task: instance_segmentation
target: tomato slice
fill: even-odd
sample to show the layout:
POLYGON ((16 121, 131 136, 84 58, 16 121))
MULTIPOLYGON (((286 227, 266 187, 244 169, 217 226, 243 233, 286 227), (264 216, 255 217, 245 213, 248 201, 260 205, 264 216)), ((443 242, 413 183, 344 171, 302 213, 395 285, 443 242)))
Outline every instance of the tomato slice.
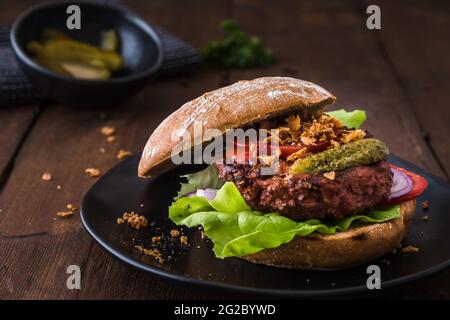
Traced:
POLYGON ((311 145, 308 145, 307 148, 308 152, 314 153, 318 153, 323 151, 327 149, 331 144, 332 143, 328 140, 326 141, 321 141, 311 145))
MULTIPOLYGON (((282 158, 286 158, 290 155, 306 147, 304 146, 306 145, 281 145, 279 146, 282 158)), ((330 145, 330 141, 324 141, 314 144, 306 146, 307 151, 313 153, 318 153, 323 151, 327 149, 330 145)))
POLYGON ((412 190, 408 193, 404 195, 397 198, 390 199, 387 203, 389 205, 393 205, 401 203, 418 197, 427 188, 428 184, 427 180, 421 176, 417 174, 400 167, 397 166, 393 164, 389 163, 390 167, 394 168, 404 173, 410 177, 413 182, 413 186, 412 190))
POLYGON ((280 147, 279 145, 280 151, 280 155, 282 158, 286 158, 290 155, 304 148, 304 146, 300 145, 281 145, 280 147))

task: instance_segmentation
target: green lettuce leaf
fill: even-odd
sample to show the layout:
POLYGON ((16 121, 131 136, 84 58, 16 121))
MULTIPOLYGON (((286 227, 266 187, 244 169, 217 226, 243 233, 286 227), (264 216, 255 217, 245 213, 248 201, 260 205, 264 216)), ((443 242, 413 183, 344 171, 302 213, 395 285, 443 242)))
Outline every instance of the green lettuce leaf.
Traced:
POLYGON ((210 164, 208 167, 201 171, 190 174, 184 175, 180 177, 187 179, 187 182, 181 184, 181 188, 177 195, 174 199, 177 199, 186 194, 192 192, 196 191, 197 189, 214 188, 219 189, 224 183, 219 177, 216 169, 210 164))
POLYGON ((315 219, 297 222, 276 213, 264 213, 251 210, 234 184, 227 181, 218 192, 216 197, 212 200, 202 197, 180 198, 169 207, 169 218, 177 224, 192 227, 202 226, 207 237, 213 241, 215 256, 221 258, 239 256, 254 253, 266 248, 274 248, 289 242, 296 236, 306 236, 316 232, 322 234, 333 234, 339 231, 346 231, 353 222, 372 223, 382 222, 400 217, 400 206, 395 206, 383 211, 374 209, 367 212, 363 215, 357 215, 335 221, 322 221, 315 219))
POLYGON ((336 118, 343 122, 346 127, 351 128, 359 128, 366 119, 366 115, 365 111, 361 110, 356 110, 349 112, 348 112, 343 109, 339 109, 341 110, 326 112, 327 114, 336 118))

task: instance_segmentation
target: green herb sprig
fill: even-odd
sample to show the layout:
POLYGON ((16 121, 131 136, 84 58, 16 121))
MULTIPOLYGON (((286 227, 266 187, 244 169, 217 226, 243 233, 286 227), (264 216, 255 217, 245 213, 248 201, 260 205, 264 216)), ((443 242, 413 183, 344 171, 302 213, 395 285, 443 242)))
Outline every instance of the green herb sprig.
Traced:
POLYGON ((220 28, 225 34, 222 40, 212 42, 203 47, 202 51, 205 61, 211 64, 227 68, 247 68, 272 65, 275 61, 271 48, 264 48, 264 47, 260 38, 255 36, 250 36, 243 32, 235 21, 228 19, 226 19, 221 22, 220 28))

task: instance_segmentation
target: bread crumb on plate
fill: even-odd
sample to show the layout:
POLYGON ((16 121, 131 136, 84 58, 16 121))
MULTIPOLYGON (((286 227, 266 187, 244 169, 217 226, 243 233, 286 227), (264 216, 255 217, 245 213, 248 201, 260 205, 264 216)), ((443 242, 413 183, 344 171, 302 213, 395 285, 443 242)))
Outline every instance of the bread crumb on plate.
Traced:
POLYGON ((140 215, 132 211, 133 212, 127 212, 123 213, 122 219, 126 222, 127 222, 129 226, 138 230, 147 227, 148 223, 148 221, 146 217, 142 215, 140 215))
POLYGON ((186 236, 181 236, 180 239, 180 243, 186 245, 188 244, 188 237, 186 236))
POLYGON ((151 249, 144 248, 143 246, 139 245, 135 245, 134 248, 136 249, 142 254, 153 257, 157 261, 162 264, 163 262, 164 264, 164 260, 159 250, 155 248, 151 249))
POLYGON ((180 232, 178 230, 174 229, 170 231, 170 233, 171 237, 176 238, 176 237, 180 236, 180 232))
POLYGON ((411 245, 407 245, 409 246, 404 247, 401 249, 403 253, 417 253, 419 252, 419 248, 411 245))

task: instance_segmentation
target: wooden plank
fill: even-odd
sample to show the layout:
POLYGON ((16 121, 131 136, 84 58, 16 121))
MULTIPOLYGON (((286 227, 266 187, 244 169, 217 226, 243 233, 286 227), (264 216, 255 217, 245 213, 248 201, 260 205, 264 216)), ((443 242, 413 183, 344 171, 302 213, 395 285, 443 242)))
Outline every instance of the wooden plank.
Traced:
MULTIPOLYGON (((30 126, 37 115, 39 110, 39 106, 25 106, 21 107, 14 107, 8 108, 4 107, 0 108, 0 188, 8 177, 9 173, 14 162, 14 158, 30 126)), ((0 22, 2 25, 7 24, 12 24, 17 15, 28 7, 32 1, 31 2, 27 0, 28 1, 22 1, 12 6, 8 3, 6 1, 0 2, 0 22)))
MULTIPOLYGON (((234 7, 234 17, 247 32, 261 36, 270 47, 274 48, 278 63, 272 67, 231 72, 230 83, 238 80, 270 75, 281 75, 292 76, 312 81, 328 89, 339 98, 333 108, 364 108, 368 114, 368 119, 365 125, 371 133, 387 142, 392 152, 441 176, 446 177, 424 139, 415 114, 403 89, 392 72, 390 64, 386 60, 375 35, 365 27, 365 8, 357 1, 346 1, 344 6, 342 1, 322 1, 306 2, 245 0, 234 7)), ((415 283, 380 293, 385 298, 449 298, 448 288, 450 281, 450 269, 431 278, 424 279, 415 283)), ((427 105, 425 113, 433 107, 427 105)), ((447 132, 438 128, 435 132, 447 132)), ((400 33, 397 38, 403 38, 400 33)), ((403 58, 398 56, 396 61, 403 58)), ((449 74, 447 71, 442 77, 449 74)))
POLYGON ((14 158, 19 149, 22 142, 25 138, 29 129, 37 115, 40 108, 37 106, 24 106, 26 107, 3 108, 0 109, 0 188, 8 178, 10 172, 14 164, 14 158))
MULTIPOLYGON (((185 102, 204 92, 218 87, 223 75, 216 70, 204 70, 200 73, 150 83, 142 92, 122 106, 100 109, 75 108, 58 105, 49 106, 42 113, 16 159, 16 165, 0 197, 0 231, 2 256, 0 278, 0 298, 26 298, 31 299, 58 298, 172 298, 187 297, 194 298, 221 297, 220 293, 211 294, 204 291, 198 291, 172 284, 124 265, 113 259, 98 246, 83 229, 78 214, 66 220, 54 219, 57 211, 63 210, 67 203, 79 204, 83 195, 95 180, 84 175, 85 167, 98 167, 104 172, 117 163, 116 154, 120 147, 137 153, 141 151, 149 135, 162 119, 185 102), (70 291, 65 287, 66 277, 65 270, 70 263, 82 266, 82 291, 70 291), (114 143, 107 143, 99 130, 104 125, 115 126, 118 140, 114 143), (40 179, 43 171, 50 171, 53 175, 53 181, 45 182, 40 179), (106 154, 99 153, 100 146, 106 148, 106 154), (58 191, 56 185, 62 185, 58 191)), ((152 1, 143 6, 137 1, 129 2, 130 7, 142 16, 197 45, 218 37, 218 24, 227 14, 227 1, 200 0, 190 4, 171 1, 152 1), (179 22, 190 11, 189 18, 196 23, 179 22), (203 9, 197 12, 190 10, 194 5, 203 9), (186 32, 186 24, 191 31, 186 32)))
POLYGON ((417 116, 421 127, 425 133, 429 145, 437 157, 448 179, 450 176, 450 146, 448 142, 450 135, 450 98, 448 91, 450 84, 450 63, 448 56, 450 49, 450 3, 446 1, 427 2, 423 1, 411 1, 407 4, 389 1, 381 1, 379 4, 382 11, 382 30, 377 33, 380 39, 393 73, 399 86, 403 91, 411 108, 417 116))
MULTIPOLYGON (((92 241, 83 229, 77 215, 67 220, 53 220, 56 211, 64 209, 66 202, 78 204, 93 180, 84 176, 83 169, 88 166, 98 167, 105 171, 116 163, 114 156, 119 147, 139 152, 147 137, 162 118, 184 102, 208 90, 218 87, 224 76, 215 70, 206 69, 199 73, 150 84, 143 92, 121 108, 90 110, 82 108, 76 109, 63 106, 51 106, 43 112, 17 157, 15 167, 0 197, 0 253, 0 298, 127 298, 132 299, 155 298, 198 298, 241 297, 232 293, 212 292, 173 285, 131 268, 114 260, 92 241), (69 291, 65 286, 66 276, 65 269, 70 263, 82 266, 83 278, 81 291, 69 291), (107 144, 98 130, 104 124, 116 126, 118 139, 115 144, 107 144), (47 183, 39 179, 45 169, 54 173, 54 181, 47 183), (97 151, 102 146, 108 149, 104 155, 97 151), (56 191, 57 183, 63 187, 56 191)), ((364 28, 365 21, 359 2, 321 1, 310 3, 279 2, 239 1, 231 8, 228 1, 216 2, 198 0, 189 4, 175 1, 126 1, 128 6, 142 16, 197 45, 218 37, 217 24, 232 10, 244 29, 259 35, 276 50, 279 62, 274 67, 232 72, 229 81, 265 75, 292 75, 318 83, 334 92, 339 98, 337 107, 363 106, 369 113, 368 126, 371 132, 388 142, 394 152, 441 175, 441 170, 420 135, 420 128, 405 96, 380 50, 376 37, 364 28)), ((390 297, 448 297, 449 272, 391 292, 390 297)))

